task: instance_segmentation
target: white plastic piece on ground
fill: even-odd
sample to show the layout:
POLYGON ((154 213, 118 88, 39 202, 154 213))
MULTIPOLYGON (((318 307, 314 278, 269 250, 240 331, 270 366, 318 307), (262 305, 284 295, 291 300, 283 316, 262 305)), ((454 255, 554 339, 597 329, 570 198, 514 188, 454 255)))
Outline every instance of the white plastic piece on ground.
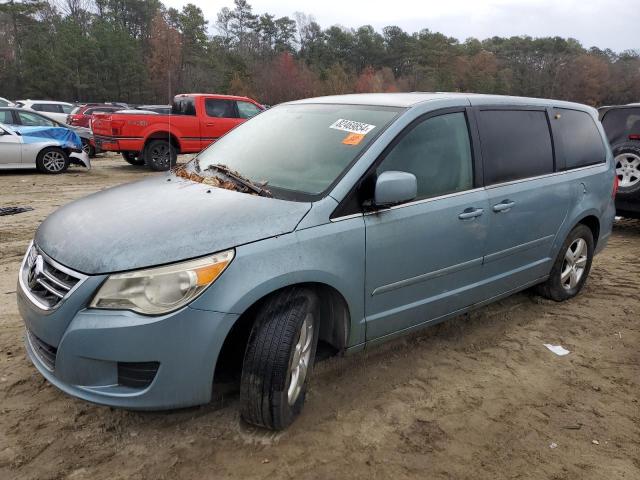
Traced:
POLYGON ((561 346, 560 345, 544 344, 544 346, 554 353, 559 356, 563 356, 569 354, 570 352, 561 346))

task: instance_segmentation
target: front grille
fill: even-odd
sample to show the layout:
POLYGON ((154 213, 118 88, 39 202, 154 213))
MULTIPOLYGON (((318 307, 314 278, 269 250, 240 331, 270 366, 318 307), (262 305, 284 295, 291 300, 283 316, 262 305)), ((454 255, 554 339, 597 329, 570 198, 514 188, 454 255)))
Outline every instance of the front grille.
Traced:
POLYGON ((57 348, 54 347, 45 342, 27 329, 27 337, 30 345, 34 353, 37 357, 45 366, 48 370, 52 371, 54 370, 57 352, 57 348))
POLYGON ((29 295, 32 301, 45 310, 50 310, 56 308, 80 282, 86 277, 54 262, 33 245, 28 251, 21 270, 21 282, 24 289, 29 295))
POLYGON ((149 386, 155 377, 159 367, 159 362, 118 362, 118 384, 124 386, 141 389, 149 386))

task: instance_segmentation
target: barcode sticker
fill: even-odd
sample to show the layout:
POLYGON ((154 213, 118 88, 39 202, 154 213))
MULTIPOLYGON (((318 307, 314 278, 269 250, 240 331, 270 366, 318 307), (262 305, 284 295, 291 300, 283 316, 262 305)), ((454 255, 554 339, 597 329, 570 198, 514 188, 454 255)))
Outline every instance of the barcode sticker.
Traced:
POLYGON ((375 125, 372 125, 360 122, 344 119, 339 119, 328 128, 364 135, 365 135, 375 128, 375 125))

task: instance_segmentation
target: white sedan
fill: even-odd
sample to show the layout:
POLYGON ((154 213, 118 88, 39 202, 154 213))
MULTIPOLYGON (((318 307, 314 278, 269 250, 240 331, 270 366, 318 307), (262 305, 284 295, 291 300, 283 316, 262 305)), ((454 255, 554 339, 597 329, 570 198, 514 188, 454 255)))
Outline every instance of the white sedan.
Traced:
POLYGON ((82 149, 82 144, 77 134, 65 128, 33 127, 10 127, 0 123, 0 169, 30 169, 37 168, 40 172, 56 174, 66 171, 70 163, 78 164, 90 168, 91 164, 88 156, 82 149))

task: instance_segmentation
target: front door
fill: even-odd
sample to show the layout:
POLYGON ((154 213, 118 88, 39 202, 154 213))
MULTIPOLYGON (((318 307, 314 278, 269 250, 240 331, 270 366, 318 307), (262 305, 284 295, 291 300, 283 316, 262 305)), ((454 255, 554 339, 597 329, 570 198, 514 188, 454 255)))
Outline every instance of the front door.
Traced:
POLYGON ((391 170, 413 173, 418 181, 418 196, 415 201, 365 215, 366 237, 366 266, 365 299, 367 326, 367 341, 404 330, 463 308, 479 301, 478 286, 482 279, 482 260, 487 238, 488 206, 485 189, 474 188, 474 172, 468 126, 465 111, 459 111, 430 117, 410 126, 395 143, 377 168, 376 174, 391 170))
POLYGON ((201 119, 201 145, 203 149, 218 139, 244 120, 239 118, 235 102, 230 100, 215 98, 204 98, 205 115, 201 119))
POLYGON ((22 144, 21 137, 10 133, 1 128, 0 129, 0 164, 7 166, 11 164, 18 165, 22 163, 22 144))

